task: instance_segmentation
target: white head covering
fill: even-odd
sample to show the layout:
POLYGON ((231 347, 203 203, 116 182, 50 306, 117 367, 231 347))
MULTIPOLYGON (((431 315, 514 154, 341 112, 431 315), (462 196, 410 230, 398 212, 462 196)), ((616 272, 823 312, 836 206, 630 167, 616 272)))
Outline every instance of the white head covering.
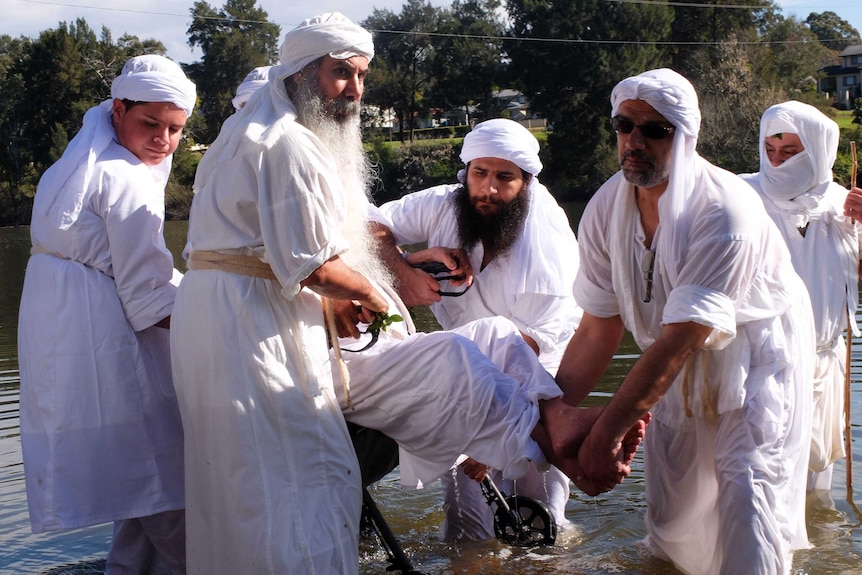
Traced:
POLYGON ((273 66, 264 66, 255 68, 249 72, 241 83, 237 88, 236 96, 231 100, 235 110, 239 111, 243 106, 257 90, 267 84, 270 70, 273 66))
POLYGON ((530 131, 518 123, 508 119, 492 119, 479 124, 465 136, 460 156, 461 160, 466 164, 477 158, 491 157, 510 161, 523 170, 535 176, 539 174, 543 166, 538 156, 539 148, 539 143, 530 131))
MULTIPOLYGON (((688 224, 683 217, 689 196, 694 192, 694 181, 699 168, 699 157, 695 151, 701 120, 697 94, 689 81, 675 71, 668 69, 656 69, 622 80, 611 93, 612 117, 618 114, 622 103, 629 100, 642 100, 651 106, 675 127, 672 144, 668 185, 659 204, 659 216, 662 227, 655 248, 657 259, 672 253, 673 246, 687 236, 688 224)), ((676 270, 674 265, 667 265, 672 283, 676 281, 676 270)))
POLYGON ((769 107, 763 114, 760 124, 760 167, 759 184, 764 194, 776 203, 787 202, 799 197, 798 207, 811 207, 816 204, 816 197, 802 198, 802 195, 822 195, 833 178, 832 168, 836 158, 839 139, 839 128, 837 124, 813 106, 796 101, 789 101, 769 107), (785 133, 796 134, 800 139, 804 150, 776 167, 772 166, 766 153, 765 138, 785 133))
POLYGON ((279 52, 281 64, 272 72, 279 81, 301 70, 307 65, 328 54, 337 59, 346 59, 359 55, 367 57, 369 61, 374 57, 373 35, 361 27, 353 23, 339 12, 333 12, 320 15, 306 20, 286 34, 279 52))
MULTIPOLYGON (((37 188, 37 194, 42 194, 48 207, 46 212, 60 229, 68 229, 77 218, 83 205, 97 157, 108 147, 116 135, 111 120, 113 99, 126 99, 139 102, 169 102, 184 110, 187 116, 191 115, 196 99, 195 85, 185 75, 179 65, 161 55, 146 55, 133 58, 126 62, 120 75, 113 80, 110 99, 89 109, 84 116, 82 128, 69 144, 61 158, 44 173, 37 188)), ((171 167, 171 155, 159 164, 151 167, 158 181, 165 186, 171 167)))

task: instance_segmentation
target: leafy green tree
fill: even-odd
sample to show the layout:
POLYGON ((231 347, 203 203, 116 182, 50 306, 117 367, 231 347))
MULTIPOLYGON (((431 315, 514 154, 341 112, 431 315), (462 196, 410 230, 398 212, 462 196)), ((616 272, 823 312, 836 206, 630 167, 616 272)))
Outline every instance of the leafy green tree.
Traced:
POLYGON ((83 19, 79 19, 73 24, 61 23, 57 29, 43 31, 38 38, 29 45, 28 58, 15 67, 15 71, 20 74, 27 88, 27 97, 17 101, 16 108, 22 121, 21 146, 28 150, 35 165, 40 173, 53 162, 55 151, 51 149, 55 142, 50 136, 56 124, 63 127, 70 139, 80 127, 83 114, 88 108, 109 95, 101 81, 86 65, 85 55, 96 49, 97 38, 83 19))
POLYGON ((24 39, 15 39, 3 34, 0 38, 0 141, 2 145, 0 152, 0 180, 10 188, 16 185, 21 177, 25 160, 22 156, 20 133, 22 121, 17 105, 25 96, 25 84, 20 65, 25 59, 28 42, 24 39))
POLYGON ((428 100, 433 106, 445 109, 464 108, 469 124, 471 109, 476 106, 484 106, 486 118, 493 90, 505 82, 503 58, 504 54, 503 41, 506 26, 499 16, 500 0, 455 0, 450 9, 441 13, 439 31, 443 36, 434 39, 434 53, 431 65, 432 76, 437 79, 430 92, 428 100))
POLYGON ((820 69, 834 62, 834 52, 820 43, 806 24, 792 17, 777 19, 762 31, 762 38, 769 55, 755 71, 759 77, 757 81, 762 84, 769 82, 790 92, 816 92, 817 86, 816 78, 820 69))
POLYGON ((202 0, 198 0, 191 9, 192 21, 187 31, 189 46, 200 47, 203 55, 200 61, 186 66, 186 72, 196 84, 200 103, 199 110, 204 120, 203 132, 193 134, 197 141, 207 143, 214 141, 225 119, 234 112, 231 101, 235 94, 236 87, 253 68, 276 63, 280 29, 278 25, 268 22, 266 11, 256 7, 256 0, 227 0, 222 10, 217 10, 202 0))
POLYGON ((426 110, 425 101, 426 96, 433 86, 433 75, 431 67, 433 48, 431 35, 437 31, 442 13, 426 0, 407 0, 398 15, 387 9, 374 9, 372 13, 361 25, 374 33, 375 57, 367 82, 367 93, 364 100, 383 109, 392 108, 400 123, 400 138, 403 142, 405 126, 409 129, 409 140, 413 140, 414 119, 426 110))
POLYGON ((659 43, 669 36, 672 16, 670 9, 664 5, 609 2, 602 0, 508 0, 507 6, 512 22, 510 48, 510 76, 519 81, 534 110, 544 115, 554 130, 548 135, 549 157, 545 157, 547 169, 545 178, 558 198, 586 198, 614 171, 618 169, 609 121, 609 96, 614 85, 623 78, 665 64, 668 58, 659 43))
POLYGON ((673 6, 673 20, 670 38, 674 41, 672 67, 685 76, 689 76, 693 63, 696 67, 705 56, 715 59, 719 57, 718 44, 731 38, 741 41, 756 41, 759 29, 779 16, 779 7, 770 0, 692 0, 692 2, 679 3, 673 6))
POLYGON ((859 32, 848 22, 840 17, 835 13, 831 11, 827 11, 821 13, 813 12, 809 14, 805 21, 811 31, 824 46, 832 50, 840 51, 851 45, 862 43, 859 32))

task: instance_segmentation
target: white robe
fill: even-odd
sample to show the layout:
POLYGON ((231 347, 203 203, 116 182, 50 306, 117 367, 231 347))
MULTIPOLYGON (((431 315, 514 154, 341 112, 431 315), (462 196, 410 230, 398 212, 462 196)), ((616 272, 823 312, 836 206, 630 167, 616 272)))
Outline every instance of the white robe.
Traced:
MULTIPOLYGON (((579 323, 582 313, 571 292, 578 265, 578 245, 567 216, 547 189, 534 179, 531 183, 530 205, 523 232, 506 255, 498 257, 482 270, 483 249, 479 243, 471 254, 471 264, 475 274, 473 286, 461 297, 445 297, 430 306, 438 321, 445 330, 460 327, 478 318, 503 317, 510 319, 519 330, 535 339, 540 351, 539 360, 551 374, 555 374, 567 345, 579 323)), ((459 247, 454 197, 459 184, 439 186, 406 195, 371 212, 370 218, 388 226, 399 245, 425 242, 429 246, 459 247)), ((465 538, 484 539, 493 537, 493 516, 478 483, 453 469, 443 477, 445 521, 441 529, 442 539, 449 541, 465 538)), ((565 516, 565 506, 570 494, 569 480, 559 469, 552 468, 542 474, 534 468, 516 482, 501 482, 501 473, 492 474, 494 481, 508 494, 518 493, 546 503, 560 528, 570 524, 565 516)), ((448 291, 460 291, 464 287, 455 287, 448 291)))
MULTIPOLYGON (((736 177, 696 158, 696 180, 684 214, 690 230, 672 253, 656 253, 652 301, 643 303, 645 284, 640 265, 644 236, 632 188, 618 172, 592 198, 580 223, 581 268, 573 292, 586 311, 601 318, 620 315, 642 350, 648 348, 659 334, 663 324, 693 321, 713 328, 704 349, 693 356, 653 411, 653 419, 646 436, 645 451, 648 540, 656 554, 667 556, 685 573, 789 573, 791 550, 806 547, 804 494, 810 434, 813 327, 806 290, 792 268, 788 251, 753 190, 736 177), (668 266, 676 266, 676 282, 669 282, 668 266)), ((662 246, 660 235, 669 231, 661 222, 652 245, 662 246)))
MULTIPOLYGON (((769 215, 776 224, 790 251, 795 269, 805 283, 813 306, 816 335, 817 359, 813 380, 814 406, 812 420, 813 426, 809 468, 813 474, 824 471, 835 461, 844 457, 843 428, 844 388, 846 351, 843 333, 847 326, 848 317, 852 317, 851 327, 858 333, 855 323, 855 310, 858 304, 858 265, 860 253, 858 232, 852 222, 843 216, 843 204, 848 191, 835 183, 829 183, 814 207, 802 210, 807 216, 807 227, 804 237, 798 230, 794 214, 781 209, 760 191, 758 173, 741 176, 760 193, 769 215)), ((812 475, 812 482, 818 479, 812 475)), ((823 488, 829 489, 828 483, 823 488)))
MULTIPOLYGON (((510 318, 519 330, 533 338, 539 346, 541 363, 552 373, 556 372, 564 351, 580 320, 583 311, 576 304, 571 291, 578 266, 578 246, 566 214, 542 184, 531 185, 530 209, 523 232, 506 255, 497 258, 482 270, 483 248, 478 244, 471 255, 475 284, 461 297, 445 297, 430 307, 443 329, 449 329, 479 318, 499 316, 510 318)), ((427 242, 428 246, 459 247, 453 195, 459 185, 443 185, 407 195, 398 200, 384 204, 370 216, 391 229, 399 245, 427 242)), ((464 287, 456 287, 448 291, 460 291, 464 287)))
MULTIPOLYGON (((347 249, 340 235, 345 197, 330 154, 314 135, 293 120, 292 105, 274 91, 271 98, 257 98, 229 119, 199 166, 187 250, 213 250, 256 256, 268 263, 279 281, 209 270, 190 270, 180 287, 172 321, 174 372, 186 432, 187 544, 189 574, 346 574, 358 572, 358 538, 361 491, 359 468, 342 413, 357 423, 385 431, 413 455, 403 463, 416 485, 431 481, 451 465, 462 451, 488 457, 512 474, 523 473, 530 461, 544 457, 530 435, 539 417, 536 403, 490 363, 469 340, 448 333, 423 334, 400 340, 397 325, 374 347, 350 360, 351 398, 357 409, 351 411, 339 401, 344 390, 337 375, 333 381, 320 298, 298 284, 325 261, 347 249)), ((553 395, 561 392, 533 356, 531 369, 553 395)))
POLYGON ((36 196, 31 231, 34 253, 27 266, 20 311, 19 348, 21 379, 21 432, 28 502, 33 532, 78 527, 183 508, 183 444, 181 422, 170 374, 168 330, 151 326, 171 313, 179 274, 173 268, 173 259, 162 236, 164 211, 163 181, 126 149, 114 142, 99 156, 80 216, 67 230, 61 230, 47 217, 43 198, 36 196))

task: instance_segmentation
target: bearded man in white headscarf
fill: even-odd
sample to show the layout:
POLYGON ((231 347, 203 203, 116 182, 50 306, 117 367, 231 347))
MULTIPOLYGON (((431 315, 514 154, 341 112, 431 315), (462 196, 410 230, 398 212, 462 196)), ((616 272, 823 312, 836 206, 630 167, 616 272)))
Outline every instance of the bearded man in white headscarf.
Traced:
MULTIPOLYGON (((472 455, 517 478, 533 461, 552 462, 576 475, 570 460, 559 459, 541 422, 540 414, 573 438, 585 432, 580 413, 565 407, 558 388, 517 333, 504 323, 490 321, 470 333, 489 340, 487 346, 518 378, 507 376, 467 338, 444 332, 410 335, 409 314, 386 286, 387 273, 376 257, 367 227, 367 161, 362 151, 357 112, 373 48, 370 34, 335 12, 309 19, 287 34, 280 51, 281 65, 271 69, 269 83, 228 121, 198 167, 187 249, 190 270, 180 286, 173 320, 172 355, 186 438, 187 533, 189 570, 195 573, 349 574, 358 572, 358 537, 361 500, 360 471, 344 420, 382 431, 400 443, 402 482, 414 487, 430 483, 449 468, 461 452, 472 455), (378 313, 398 309, 405 321, 390 325, 373 346, 359 353, 339 352, 342 347, 360 348, 358 322, 370 323, 378 313), (336 371, 332 373, 321 297, 327 309, 336 371)), ((643 424, 638 423, 626 443, 629 460, 642 435, 643 424)))
MULTIPOLYGON (((525 127, 509 119, 494 119, 480 123, 465 137, 460 156, 466 167, 457 174, 460 183, 439 186, 405 195, 399 200, 386 203, 370 217, 378 223, 377 235, 384 241, 383 256, 398 278, 399 294, 413 305, 429 305, 443 329, 459 328, 481 318, 503 317, 511 320, 551 374, 555 374, 564 351, 580 319, 581 312, 571 292, 578 265, 578 245, 565 213, 538 177, 542 167, 537 139, 525 127), (463 283, 436 279, 410 264, 438 260, 450 268, 446 275, 466 278, 463 283), (396 245, 425 243, 433 248, 399 255, 396 245)), ((445 521, 441 531, 444 540, 494 538, 493 515, 478 484, 467 476, 476 476, 476 462, 468 462, 443 476, 445 521)), ((568 478, 555 467, 543 473, 534 468, 513 485, 501 484, 503 491, 530 497, 547 504, 560 529, 569 524, 564 514, 570 491, 568 478)), ((493 479, 499 484, 498 472, 493 479)))
POLYGON ((805 286, 794 271, 787 248, 755 192, 739 178, 706 162, 695 151, 700 121, 696 92, 687 80, 671 70, 658 69, 621 81, 612 92, 612 124, 616 132, 621 171, 608 180, 589 202, 579 226, 581 261, 574 292, 585 313, 556 376, 569 402, 578 403, 591 391, 628 328, 643 352, 581 446, 577 457, 587 478, 612 477, 617 471, 611 442, 648 409, 653 416, 645 442, 646 524, 650 549, 686 573, 789 574, 793 549, 808 547, 805 523, 805 482, 811 426, 811 381, 814 345, 813 320, 805 286))
MULTIPOLYGON (((795 269, 807 286, 813 307, 816 332, 816 369, 813 375, 814 403, 808 486, 809 490, 831 490, 832 463, 844 457, 843 428, 843 389, 845 374, 846 349, 843 334, 858 305, 859 234, 852 218, 844 215, 843 210, 848 191, 833 181, 832 168, 837 154, 839 135, 838 125, 813 106, 795 101, 788 101, 771 107, 764 112, 760 125, 760 172, 741 176, 760 193, 767 211, 781 232, 790 251, 795 269)), ((857 336, 859 332, 854 320, 849 326, 857 336)))
POLYGON ((19 349, 21 380, 21 434, 30 520, 34 533, 114 522, 114 537, 107 557, 107 573, 184 573, 185 565, 182 426, 171 377, 168 327, 179 276, 163 238, 164 194, 173 155, 195 102, 195 87, 177 64, 159 55, 145 55, 130 59, 112 83, 110 98, 86 112, 82 127, 60 158, 41 178, 35 199, 31 226, 32 256, 27 266, 19 320, 19 349))

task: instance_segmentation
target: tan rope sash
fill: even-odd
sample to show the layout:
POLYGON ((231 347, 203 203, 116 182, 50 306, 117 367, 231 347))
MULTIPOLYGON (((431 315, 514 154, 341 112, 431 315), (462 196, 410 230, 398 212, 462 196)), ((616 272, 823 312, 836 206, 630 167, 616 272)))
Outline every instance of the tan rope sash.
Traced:
POLYGON ((203 250, 197 250, 190 253, 187 262, 189 270, 219 270, 246 276, 277 280, 276 276, 269 265, 254 256, 235 254, 226 254, 215 251, 203 250))
MULTIPOLYGON (((254 256, 235 254, 224 254, 216 251, 202 250, 191 251, 187 261, 188 269, 193 270, 219 270, 246 276, 277 280, 276 276, 269 265, 254 256)), ((322 298, 326 307, 328 327, 333 344, 334 358, 344 391, 346 404, 351 410, 355 409, 350 393, 350 376, 337 342, 338 338, 333 309, 332 302, 329 298, 322 298)))

